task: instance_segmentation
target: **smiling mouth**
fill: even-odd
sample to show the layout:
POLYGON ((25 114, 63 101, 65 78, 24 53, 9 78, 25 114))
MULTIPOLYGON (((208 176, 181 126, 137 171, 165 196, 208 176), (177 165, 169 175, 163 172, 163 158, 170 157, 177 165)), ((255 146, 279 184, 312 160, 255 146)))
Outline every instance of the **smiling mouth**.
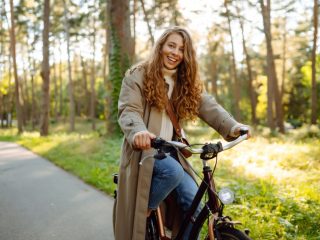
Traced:
POLYGON ((171 57, 167 57, 167 58, 169 61, 170 62, 176 63, 178 60, 171 57))

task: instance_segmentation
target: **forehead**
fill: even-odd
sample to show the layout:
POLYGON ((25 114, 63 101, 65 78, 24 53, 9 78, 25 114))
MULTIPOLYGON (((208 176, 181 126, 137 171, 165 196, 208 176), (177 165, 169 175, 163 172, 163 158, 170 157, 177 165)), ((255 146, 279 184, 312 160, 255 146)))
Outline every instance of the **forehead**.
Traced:
POLYGON ((168 44, 168 42, 172 42, 178 45, 178 46, 182 46, 184 45, 182 36, 180 34, 176 33, 173 33, 169 35, 166 41, 168 44))

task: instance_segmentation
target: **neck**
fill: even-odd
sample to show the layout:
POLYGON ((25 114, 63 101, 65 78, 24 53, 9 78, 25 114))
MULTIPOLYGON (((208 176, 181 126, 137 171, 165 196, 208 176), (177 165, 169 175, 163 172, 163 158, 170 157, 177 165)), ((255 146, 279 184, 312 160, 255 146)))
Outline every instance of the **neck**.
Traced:
POLYGON ((177 68, 173 69, 169 69, 164 67, 162 68, 162 72, 164 76, 168 76, 172 77, 174 73, 175 74, 177 70, 177 68))

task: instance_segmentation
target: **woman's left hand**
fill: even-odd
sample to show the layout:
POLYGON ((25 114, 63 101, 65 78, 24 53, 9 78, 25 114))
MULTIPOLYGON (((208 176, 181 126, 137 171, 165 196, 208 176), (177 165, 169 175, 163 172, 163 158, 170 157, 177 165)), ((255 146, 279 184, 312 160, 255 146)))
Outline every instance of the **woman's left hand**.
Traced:
POLYGON ((245 125, 242 125, 238 127, 234 130, 234 135, 239 136, 241 135, 241 131, 247 131, 248 139, 250 138, 252 134, 251 129, 249 126, 245 125))

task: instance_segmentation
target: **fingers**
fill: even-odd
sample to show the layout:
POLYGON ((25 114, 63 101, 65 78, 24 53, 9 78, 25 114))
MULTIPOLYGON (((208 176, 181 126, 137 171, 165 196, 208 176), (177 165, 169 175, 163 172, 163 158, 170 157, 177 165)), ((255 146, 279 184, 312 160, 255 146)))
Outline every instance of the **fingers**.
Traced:
POLYGON ((238 137, 239 136, 244 134, 241 132, 246 132, 246 133, 248 137, 248 140, 251 136, 251 129, 250 127, 246 125, 243 125, 241 126, 237 128, 236 128, 235 133, 238 137))
POLYGON ((147 131, 142 131, 137 133, 136 133, 134 137, 134 143, 135 147, 140 149, 142 150, 146 150, 150 148, 151 146, 151 139, 154 139, 156 136, 153 134, 147 131))

